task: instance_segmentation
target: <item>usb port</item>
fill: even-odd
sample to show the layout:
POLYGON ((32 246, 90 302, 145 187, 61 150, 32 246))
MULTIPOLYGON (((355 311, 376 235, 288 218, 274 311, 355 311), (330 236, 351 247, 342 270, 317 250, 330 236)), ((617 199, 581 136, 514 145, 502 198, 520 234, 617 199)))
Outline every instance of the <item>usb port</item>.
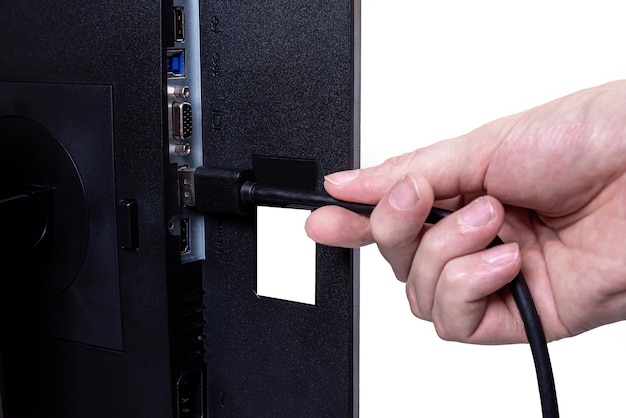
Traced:
POLYGON ((168 76, 173 77, 183 77, 185 74, 185 59, 183 50, 172 50, 167 52, 166 62, 167 72, 168 76))
POLYGON ((193 131, 192 108, 191 104, 187 102, 174 102, 172 106, 173 126, 173 130, 172 134, 175 139, 184 140, 190 137, 193 131))
POLYGON ((174 14, 175 42, 183 42, 185 37, 184 16, 184 7, 174 7, 174 14))
POLYGON ((185 218, 181 220, 180 229, 180 250, 181 254, 185 254, 190 252, 190 237, 191 233, 190 228, 190 222, 189 218, 185 218))

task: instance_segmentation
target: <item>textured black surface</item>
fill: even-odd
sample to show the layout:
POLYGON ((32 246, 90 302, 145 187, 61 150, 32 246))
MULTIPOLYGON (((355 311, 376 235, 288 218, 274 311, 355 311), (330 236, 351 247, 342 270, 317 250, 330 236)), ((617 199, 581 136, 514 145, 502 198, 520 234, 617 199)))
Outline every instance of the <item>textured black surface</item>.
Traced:
MULTIPOLYGON (((161 41, 162 3, 155 1, 67 1, 27 0, 0 3, 0 82, 28 83, 29 88, 4 91, 1 117, 9 115, 34 118, 54 135, 73 160, 83 181, 92 243, 84 251, 95 252, 93 260, 85 264, 78 275, 68 274, 66 290, 57 289, 41 304, 36 291, 25 285, 32 281, 30 266, 37 260, 16 260, 11 276, 6 269, 1 273, 4 286, 25 292, 2 292, 2 347, 4 375, 3 390, 6 417, 169 417, 173 415, 169 315, 166 229, 163 130, 163 57, 161 41), (131 198, 137 201, 140 247, 135 251, 122 251, 115 243, 115 207, 119 198, 131 198), (53 328, 39 329, 45 321, 53 321, 53 328)), ((2 153, 2 158, 20 162, 23 170, 34 170, 40 155, 2 153)), ((0 132, 0 142, 15 140, 0 132)))
MULTIPOLYGON (((167 224, 178 212, 177 168, 167 163, 164 98, 164 39, 171 40, 171 28, 162 29, 169 1, 146 0, 131 1, 26 0, 0 3, 0 81, 14 84, 67 87, 106 93, 110 115, 101 133, 113 135, 106 148, 89 134, 67 147, 81 175, 97 177, 111 188, 84 183, 90 228, 116 216, 117 201, 136 201, 137 249, 124 249, 113 231, 107 231, 106 243, 116 242, 115 249, 97 262, 116 273, 104 275, 115 292, 99 299, 77 298, 73 302, 83 302, 80 323, 104 323, 119 335, 102 343, 103 334, 80 339, 72 316, 67 318, 65 333, 41 333, 41 309, 28 309, 10 292, 2 292, 2 390, 6 417, 175 417, 175 383, 181 371, 201 369, 206 349, 208 409, 211 417, 348 417, 357 415, 357 301, 355 252, 318 246, 316 304, 311 306, 255 296, 255 217, 208 216, 207 220, 207 261, 180 265, 178 239, 168 233, 167 224), (180 318, 195 325, 205 320, 207 340, 189 340, 180 318), (99 314, 114 311, 120 317, 108 318, 99 314), (100 170, 99 159, 112 173, 100 170)), ((316 187, 320 189, 322 174, 355 166, 358 160, 358 4, 351 1, 272 0, 268 1, 201 0, 204 164, 237 169, 251 168, 253 156, 310 160, 317 164, 316 187)), ((45 108, 44 96, 35 88, 4 104, 2 117, 24 116, 29 102, 45 108)), ((16 260, 17 276, 1 275, 15 281, 10 289, 24 291, 21 280, 30 278, 29 260, 16 260)), ((92 116, 88 108, 66 114, 63 119, 81 118, 80 124, 90 126, 92 116)), ((28 155, 1 155, 23 160, 26 171, 33 162, 28 155)), ((53 100, 48 118, 64 110, 53 100)), ((63 146, 69 139, 55 128, 54 135, 63 146)), ((77 281, 69 280, 69 294, 77 281)), ((55 127, 43 120, 44 129, 55 127)), ((0 142, 11 140, 0 133, 0 142)))
MULTIPOLYGON (((203 77, 203 97, 205 144, 205 163, 242 169, 251 168, 253 156, 276 157, 314 161, 318 170, 316 185, 320 189, 323 175, 332 171, 354 167, 358 158, 358 142, 355 64, 358 50, 355 28, 356 5, 350 1, 249 1, 206 1, 202 9, 203 77)), ((207 321, 210 412, 213 416, 234 417, 348 417, 357 415, 356 334, 357 290, 354 285, 354 253, 348 250, 317 247, 316 305, 312 306, 255 296, 255 220, 213 216, 207 222, 207 259, 205 273, 207 296, 207 321)))

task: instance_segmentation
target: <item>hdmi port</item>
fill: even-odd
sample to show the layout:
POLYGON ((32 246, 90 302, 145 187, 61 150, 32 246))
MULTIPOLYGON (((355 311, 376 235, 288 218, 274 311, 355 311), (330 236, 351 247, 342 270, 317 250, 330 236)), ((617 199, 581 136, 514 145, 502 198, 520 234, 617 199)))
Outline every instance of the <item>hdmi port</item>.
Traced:
POLYGON ((181 220, 180 229, 180 250, 181 254, 185 254, 190 252, 190 239, 191 235, 190 226, 190 222, 189 218, 185 218, 181 220))

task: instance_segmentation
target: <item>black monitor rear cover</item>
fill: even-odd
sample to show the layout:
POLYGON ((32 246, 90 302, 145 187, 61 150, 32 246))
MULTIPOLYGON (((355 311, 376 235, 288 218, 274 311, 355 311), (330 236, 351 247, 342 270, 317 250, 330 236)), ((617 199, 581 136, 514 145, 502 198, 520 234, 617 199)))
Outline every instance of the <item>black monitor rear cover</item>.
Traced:
MULTIPOLYGON (((176 164, 170 163, 165 58, 172 34, 172 1, 129 1, 27 0, 0 4, 0 140, 3 144, 0 201, 13 192, 17 182, 40 183, 54 190, 54 245, 45 257, 24 253, 14 258, 2 257, 2 369, 2 392, 5 417, 339 417, 358 416, 358 323, 357 252, 350 250, 317 246, 316 303, 311 305, 259 297, 254 292, 256 284, 256 217, 206 215, 206 259, 181 263, 179 238, 171 234, 171 221, 180 211, 176 164), (200 376, 201 406, 198 413, 181 409, 181 376, 200 376), (201 331, 189 334, 189 316, 201 322, 201 331)), ((274 159, 300 161, 315 167, 314 187, 321 190, 323 174, 358 165, 358 36, 359 4, 351 0, 241 1, 213 0, 199 3, 201 53, 203 164, 245 170, 274 159)), ((2 239, 3 253, 8 249, 13 241, 2 239)))

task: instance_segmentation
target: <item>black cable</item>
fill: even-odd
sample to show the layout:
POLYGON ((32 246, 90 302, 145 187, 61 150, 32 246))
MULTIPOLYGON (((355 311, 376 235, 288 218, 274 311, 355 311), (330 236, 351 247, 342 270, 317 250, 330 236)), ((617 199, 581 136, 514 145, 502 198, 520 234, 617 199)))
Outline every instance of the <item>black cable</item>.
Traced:
MULTIPOLYGON (((543 417, 548 418, 559 418, 559 412, 556 391, 552 368, 545 335, 533 300, 525 280, 521 272, 509 283, 509 288, 513 296, 522 318, 534 361, 538 384, 543 417)), ((500 242, 499 238, 495 238, 500 242)))
MULTIPOLYGON (((532 297, 524 277, 520 271, 515 278, 510 282, 509 287, 521 316, 534 361, 539 390, 543 418, 559 418, 559 413, 554 380, 551 363, 544 331, 532 297)), ((327 205, 336 205, 361 214, 369 214, 374 209, 373 205, 363 204, 338 200, 324 193, 260 185, 251 181, 246 181, 241 187, 241 198, 244 203, 261 206, 270 206, 312 210, 327 205)), ((431 224, 436 223, 453 212, 433 207, 426 221, 431 224)), ((488 247, 503 244, 500 238, 496 237, 488 247)))

